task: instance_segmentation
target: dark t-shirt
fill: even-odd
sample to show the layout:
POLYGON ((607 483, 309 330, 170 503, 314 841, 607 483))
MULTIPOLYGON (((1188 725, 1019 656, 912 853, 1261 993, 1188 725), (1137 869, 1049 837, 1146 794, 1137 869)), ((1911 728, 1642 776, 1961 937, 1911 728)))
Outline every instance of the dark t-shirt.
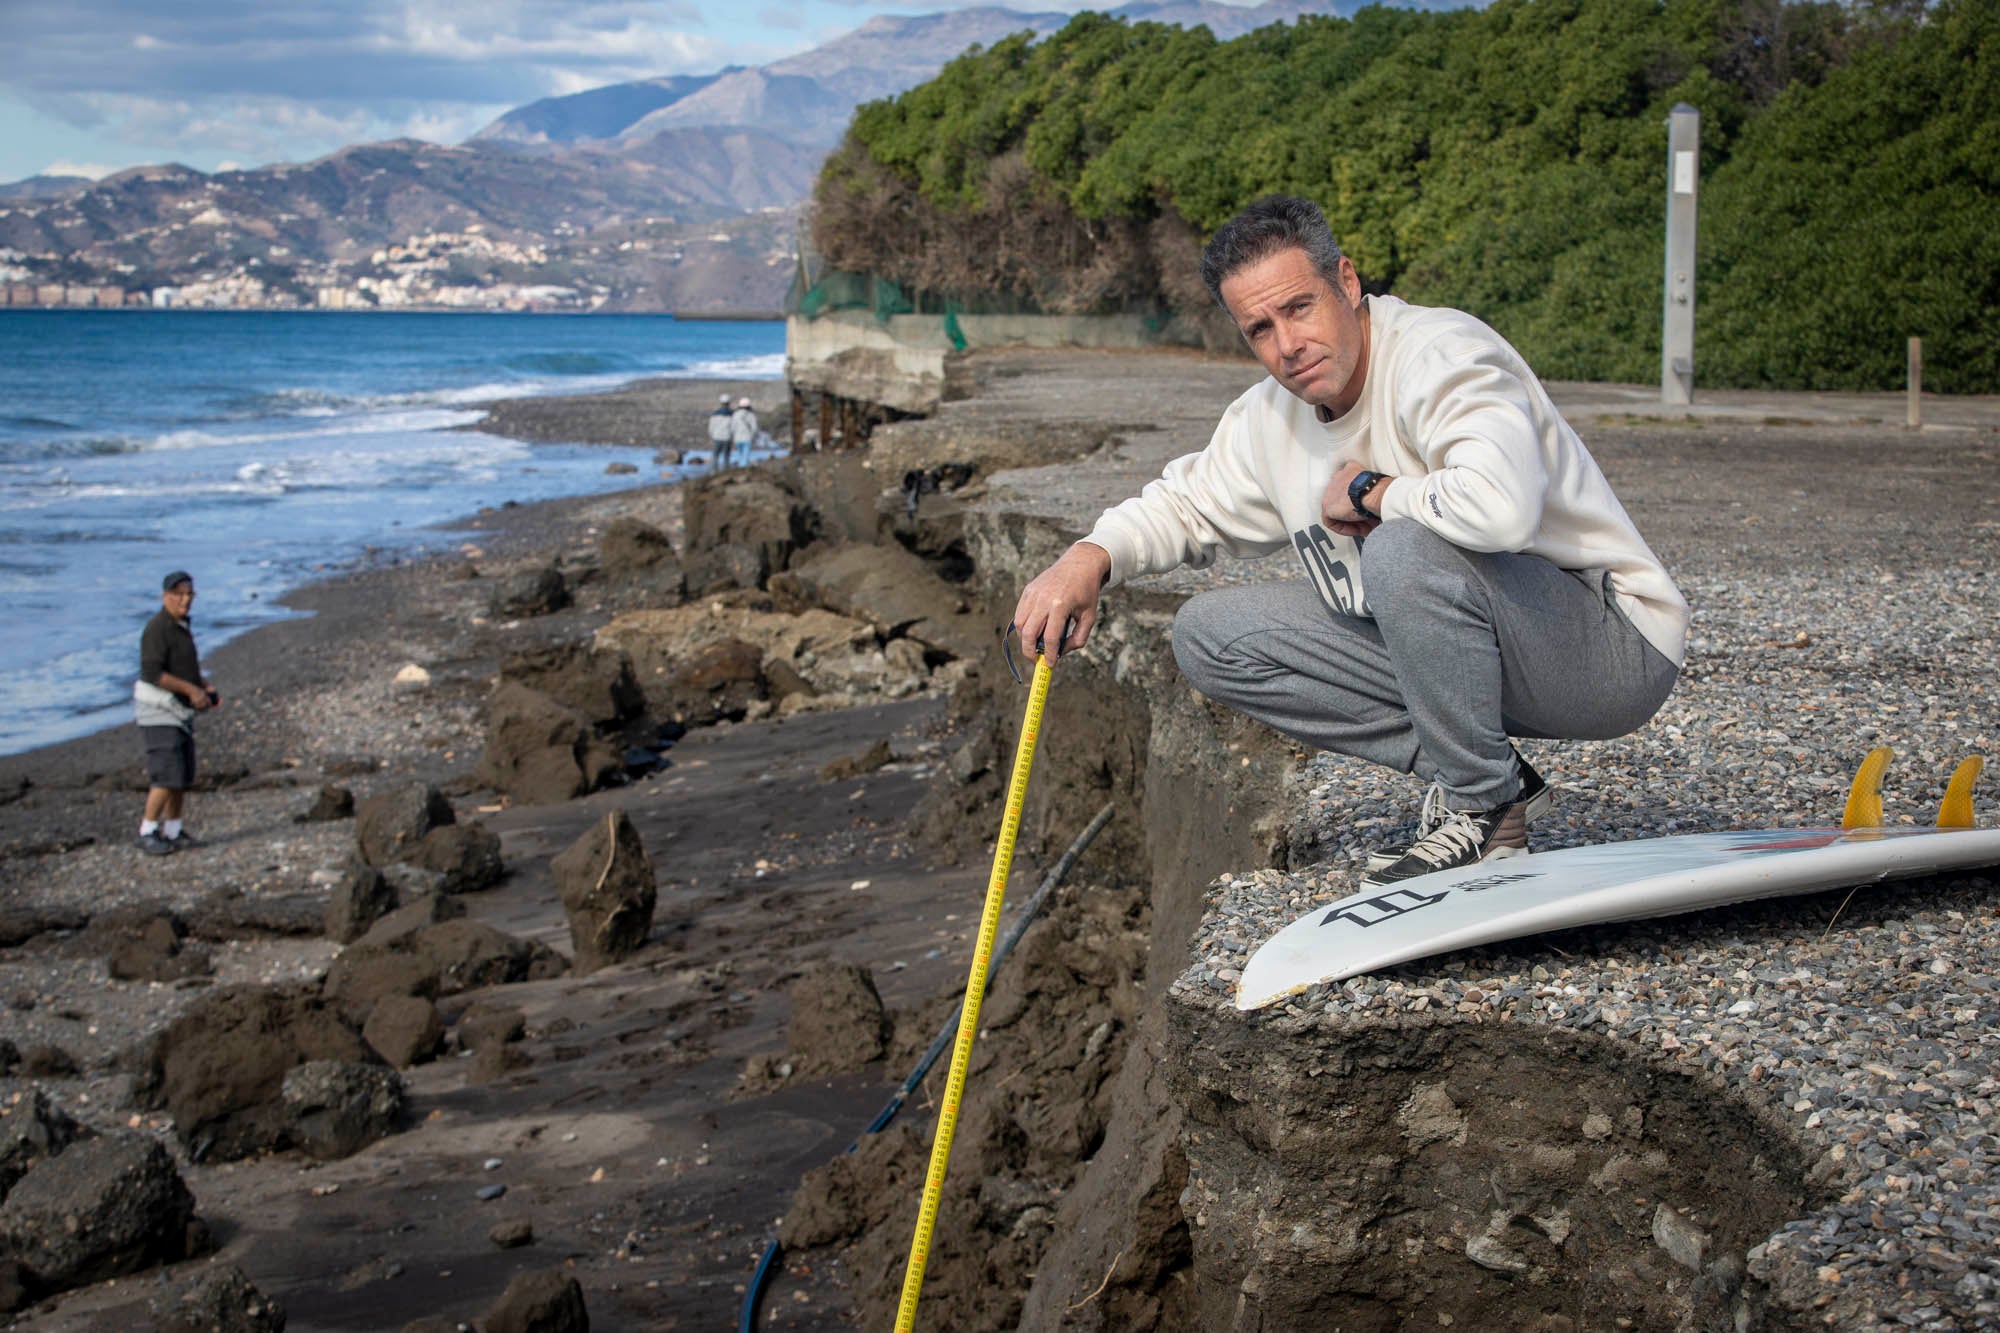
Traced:
POLYGON ((142 634, 140 649, 140 678, 149 684, 158 685, 163 671, 193 685, 199 686, 202 680, 198 655, 190 627, 162 607, 147 624, 142 634))

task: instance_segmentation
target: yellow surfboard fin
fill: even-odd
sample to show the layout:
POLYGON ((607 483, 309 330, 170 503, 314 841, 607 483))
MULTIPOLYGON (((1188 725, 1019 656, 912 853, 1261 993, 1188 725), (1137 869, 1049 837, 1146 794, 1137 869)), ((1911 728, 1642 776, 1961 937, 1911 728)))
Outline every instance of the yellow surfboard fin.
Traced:
POLYGON ((1875 829, 1883 826, 1881 787, 1883 775, 1893 756, 1893 749, 1883 746, 1872 749, 1860 766, 1853 780, 1842 821, 1843 829, 1875 829))
POLYGON ((1983 768, 1983 759, 1973 755, 1961 761, 1951 777, 1937 817, 1937 826, 1941 828, 1973 828, 1975 824, 1971 795, 1974 786, 1983 768))

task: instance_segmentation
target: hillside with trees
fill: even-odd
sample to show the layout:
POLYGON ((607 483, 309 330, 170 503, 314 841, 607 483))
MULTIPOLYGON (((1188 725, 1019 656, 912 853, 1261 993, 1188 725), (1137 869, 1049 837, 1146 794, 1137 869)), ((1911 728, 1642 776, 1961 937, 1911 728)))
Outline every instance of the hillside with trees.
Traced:
POLYGON ((1471 310, 1506 334, 1548 378, 1649 381, 1658 377, 1667 112, 1681 101, 1702 111, 1697 351, 1699 381, 1712 385, 1882 389, 1902 383, 1906 335, 1926 338, 1926 386, 1945 392, 2000 392, 2000 5, 1981 0, 1780 3, 1776 0, 1498 0, 1483 11, 1362 10, 1351 19, 1309 16, 1220 42, 1208 32, 1083 14, 1039 41, 1026 33, 956 59, 928 84, 863 107, 815 186, 812 241, 832 267, 881 276, 944 300, 1056 311, 1206 311, 1194 261, 1199 242, 1243 203, 1269 191, 1306 194, 1324 207, 1370 290, 1471 310))

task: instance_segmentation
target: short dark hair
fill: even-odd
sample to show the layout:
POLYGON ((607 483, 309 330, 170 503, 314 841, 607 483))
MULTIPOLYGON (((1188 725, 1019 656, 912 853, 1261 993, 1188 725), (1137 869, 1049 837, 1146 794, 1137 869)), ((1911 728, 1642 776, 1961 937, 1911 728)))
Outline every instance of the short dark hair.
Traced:
POLYGON ((1321 209, 1310 200, 1296 196, 1272 195, 1255 200, 1224 224, 1203 248, 1201 276, 1213 299, 1227 311, 1220 291, 1221 283, 1241 269, 1285 248, 1300 248, 1326 280, 1337 287, 1342 252, 1321 209))

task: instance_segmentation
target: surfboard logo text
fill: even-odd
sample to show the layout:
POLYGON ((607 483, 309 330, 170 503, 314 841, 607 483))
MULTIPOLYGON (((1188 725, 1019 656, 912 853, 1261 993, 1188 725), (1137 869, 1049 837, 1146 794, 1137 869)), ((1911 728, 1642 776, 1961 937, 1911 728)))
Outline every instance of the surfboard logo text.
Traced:
POLYGON ((1350 921, 1359 926, 1367 928, 1434 904, 1449 896, 1449 890, 1427 895, 1414 889, 1394 889, 1382 894, 1330 910, 1319 924, 1326 926, 1340 920, 1350 921))
POLYGON ((1461 882, 1454 887, 1467 893, 1477 893, 1510 884, 1538 878, 1539 874, 1525 872, 1521 873, 1499 873, 1461 882))

